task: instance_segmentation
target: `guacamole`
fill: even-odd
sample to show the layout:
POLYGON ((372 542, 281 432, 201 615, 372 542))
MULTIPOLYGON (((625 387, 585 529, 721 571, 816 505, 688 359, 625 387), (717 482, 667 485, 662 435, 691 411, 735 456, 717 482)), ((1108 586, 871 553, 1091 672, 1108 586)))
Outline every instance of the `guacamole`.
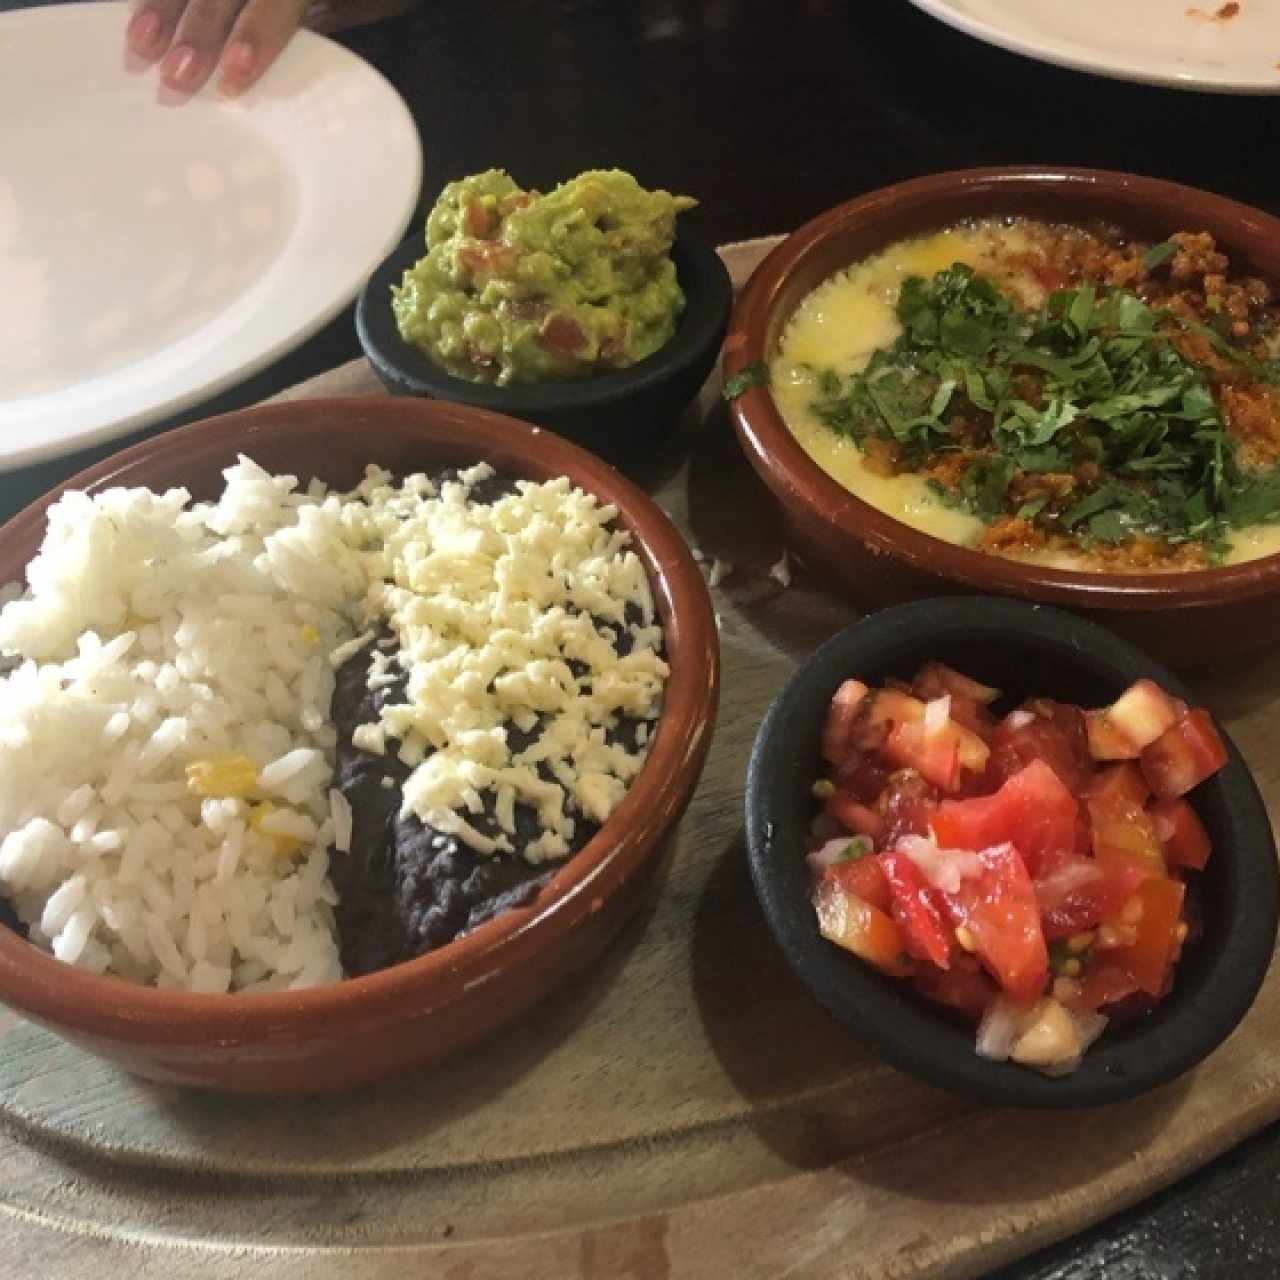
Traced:
POLYGON ((634 365, 670 340, 685 303, 670 254, 676 214, 695 205, 694 199, 643 189, 631 175, 617 170, 585 172, 545 195, 522 190, 504 171, 492 170, 448 184, 428 217, 426 232, 427 251, 393 290, 393 307, 401 336, 457 378, 500 385, 577 379, 634 365))

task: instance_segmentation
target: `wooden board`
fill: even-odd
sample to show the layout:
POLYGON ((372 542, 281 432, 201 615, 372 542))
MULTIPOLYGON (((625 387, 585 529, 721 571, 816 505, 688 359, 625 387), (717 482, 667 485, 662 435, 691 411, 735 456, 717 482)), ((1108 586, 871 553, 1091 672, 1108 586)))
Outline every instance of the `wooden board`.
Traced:
MULTIPOLYGON (((715 592, 724 649, 723 713, 710 761, 651 906, 593 971, 518 1025, 442 1068, 344 1098, 290 1102, 229 1099, 138 1083, 0 1011, 0 1275, 21 1274, 92 1280, 121 1267, 135 1280, 249 1276, 283 1280, 436 1276, 457 1280, 664 1280, 668 1277, 960 1277, 976 1275, 1120 1209, 1189 1171, 1280 1114, 1280 976, 1273 974, 1252 1014, 1224 1047, 1192 1075, 1142 1100, 1083 1115, 1023 1114, 976 1107, 912 1082, 861 1050, 818 1009, 786 968, 754 902, 742 847, 741 789, 749 748, 761 714, 797 660, 854 616, 802 575, 787 590, 767 572, 781 551, 764 499, 709 392, 704 420, 644 478, 703 555, 735 566, 715 592)), ((1255 766, 1274 818, 1280 799, 1280 659, 1250 673, 1219 672, 1200 687, 1255 766)), ((288 394, 376 393, 371 373, 358 362, 288 394)), ((752 244, 724 251, 740 280, 769 245, 752 244)))

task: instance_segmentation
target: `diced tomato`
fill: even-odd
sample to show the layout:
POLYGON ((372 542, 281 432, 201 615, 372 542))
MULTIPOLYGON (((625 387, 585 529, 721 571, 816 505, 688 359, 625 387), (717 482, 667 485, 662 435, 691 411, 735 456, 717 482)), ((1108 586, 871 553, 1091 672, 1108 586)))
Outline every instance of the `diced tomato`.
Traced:
POLYGON ((828 800, 826 806, 827 813, 852 833, 867 836, 879 844, 886 828, 885 819, 873 809, 862 803, 846 792, 838 789, 828 800))
POLYGON ((824 760, 834 765, 839 764, 852 749, 853 728, 860 705, 868 692, 868 687, 860 681, 849 679, 842 683, 833 697, 829 706, 821 740, 821 754, 824 760))
POLYGON ((1042 993, 1048 974, 1047 950, 1032 882, 1021 857, 1010 843, 982 850, 979 856, 984 868, 980 876, 964 879, 957 893, 942 895, 953 924, 968 929, 977 955, 1010 997, 1020 1003, 1027 1003, 1042 993))
POLYGON ((1082 713, 1075 707, 1046 700, 1037 700, 1007 717, 997 725, 991 736, 991 760, 988 777, 997 786, 1038 758, 1049 765, 1067 788, 1078 792, 1088 781, 1093 770, 1082 713))
POLYGON ((1101 797, 1091 796, 1085 801, 1090 815, 1094 857, 1101 863, 1131 862, 1143 867, 1148 875, 1165 876, 1166 870, 1162 848, 1150 816, 1141 806, 1124 797, 1115 794, 1101 797))
POLYGON ((952 693, 951 698, 951 718, 958 724, 976 735, 984 742, 989 744, 997 724, 996 719, 985 705, 952 693))
POLYGON ((1088 745, 1092 758, 1101 761, 1136 759, 1142 752, 1120 729, 1113 725, 1103 710, 1089 710, 1085 715, 1088 745))
POLYGON ((544 321, 540 330, 538 340, 546 350, 563 355, 575 355, 587 345, 587 337, 582 328, 574 318, 561 312, 552 312, 544 321))
POLYGON ((1074 1013, 1095 1012, 1131 996, 1139 990, 1137 983, 1128 971, 1114 964, 1110 958, 1111 953, 1103 953, 1087 969, 1077 984, 1079 990, 1064 1001, 1074 1013))
POLYGON ((1185 799, 1156 801, 1151 807, 1150 814, 1156 833, 1162 844, 1167 865, 1201 870, 1205 867, 1211 852, 1211 841, 1208 833, 1195 811, 1185 799))
POLYGON ((924 835, 928 833, 931 819, 938 806, 940 795, 938 789, 918 774, 911 771, 899 771, 892 776, 876 803, 876 810, 883 822, 881 843, 888 848, 904 835, 924 835))
POLYGON ((1110 766, 1099 771, 1087 787, 1085 794, 1090 798, 1113 804, 1121 804, 1141 808, 1150 800, 1151 790, 1138 766, 1128 761, 1110 766))
POLYGON ((1151 744, 1176 723, 1185 708, 1151 680, 1141 679, 1130 686, 1103 714, 1109 726, 1118 731, 1140 750, 1151 744))
POLYGON ((945 790, 952 790, 958 782, 960 768, 957 742, 953 736, 936 734, 929 738, 921 725, 911 724, 894 725, 881 750, 886 759, 899 766, 916 770, 926 779, 945 790))
POLYGON ((890 884, 879 857, 866 855, 835 864, 826 871, 825 875, 835 881, 848 892, 882 911, 890 912, 893 900, 890 884))
POLYGON ((851 750, 835 768, 832 780, 838 789, 846 792, 863 803, 873 804, 889 784, 892 769, 873 755, 851 750))
POLYGON ((1179 945, 1177 931, 1180 923, 1185 887, 1181 881, 1166 879, 1147 879, 1135 893, 1142 905, 1142 915, 1137 923, 1138 937, 1133 945, 1112 950, 1108 953, 1110 963, 1129 973, 1139 988, 1153 996, 1162 996, 1179 945))
POLYGON ((514 268, 519 256, 514 249, 496 242, 485 242, 477 244, 463 242, 456 251, 457 260, 473 275, 508 275, 514 268))
POLYGON ((824 877, 814 891, 813 902, 822 936, 857 955, 888 975, 898 977, 910 975, 913 966, 902 945, 902 939, 897 926, 889 915, 844 890, 834 880, 824 877))
POLYGON ((994 795, 942 802, 930 821, 933 833, 940 846, 978 851, 1007 841, 1013 844, 1034 875, 1046 858, 1075 849, 1078 806, 1075 800, 1050 766, 1038 758, 1004 783, 994 795))
POLYGON ((945 971, 925 962, 917 966, 913 981, 917 989, 930 1000, 957 1010, 975 1022, 980 1020, 991 1002, 999 995, 999 989, 986 972, 978 969, 956 965, 945 971))
POLYGON ((475 200, 469 200, 464 203, 462 220, 464 233, 468 236, 479 238, 487 238, 496 227, 498 222, 496 211, 475 200))
POLYGON ((930 662, 920 669, 913 682, 912 688, 917 697, 925 701, 948 695, 971 702, 985 705, 995 701, 999 696, 1000 690, 982 684, 939 662, 930 662))
POLYGON ((951 930, 944 922, 937 894, 927 882, 913 861, 904 854, 890 851, 879 858, 892 898, 891 914, 899 928, 908 953, 920 959, 924 959, 944 970, 950 968, 951 930))
POLYGON ((1060 858, 1048 873, 1044 872, 1034 882, 1045 938, 1052 941, 1094 928, 1107 918, 1116 915, 1150 873, 1138 863, 1122 860, 1108 864, 1071 854, 1060 858))
POLYGON ((1171 728, 1142 752, 1141 765, 1143 773, 1157 797, 1164 799, 1181 796, 1222 768, 1227 762, 1227 752, 1208 711, 1198 708, 1190 711, 1171 728))

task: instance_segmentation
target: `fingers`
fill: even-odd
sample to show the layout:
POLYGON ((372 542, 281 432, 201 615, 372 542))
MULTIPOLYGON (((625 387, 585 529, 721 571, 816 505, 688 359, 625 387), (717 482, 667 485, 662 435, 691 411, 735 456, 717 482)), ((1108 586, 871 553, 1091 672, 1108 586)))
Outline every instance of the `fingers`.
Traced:
POLYGON ((310 0, 246 0, 230 34, 222 61, 220 86, 225 92, 236 93, 244 91, 258 79, 280 53, 300 25, 310 0))
POLYGON ((222 56, 224 48, 243 6, 243 0, 188 0, 173 37, 171 45, 160 66, 161 80, 169 88, 185 94, 195 93, 206 83, 222 56))
POLYGON ((187 4, 187 0, 136 0, 133 13, 126 31, 126 42, 130 51, 138 57, 148 62, 153 62, 161 57, 169 47, 180 17, 187 4))

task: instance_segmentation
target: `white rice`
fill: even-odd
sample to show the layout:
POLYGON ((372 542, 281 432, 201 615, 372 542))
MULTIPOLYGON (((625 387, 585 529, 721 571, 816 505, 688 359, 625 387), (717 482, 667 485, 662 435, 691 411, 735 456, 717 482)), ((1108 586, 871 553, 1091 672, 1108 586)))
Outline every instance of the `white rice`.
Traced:
POLYGON ((358 599, 363 581, 338 502, 303 498, 294 484, 244 460, 226 473, 227 487, 217 503, 192 506, 185 491, 110 490, 94 497, 68 492, 50 511, 46 542, 28 569, 28 593, 0 610, 0 650, 17 662, 0 683, 0 893, 10 899, 34 942, 68 963, 164 987, 211 993, 303 987, 342 977, 330 908, 336 899, 327 876, 327 850, 335 838, 334 811, 344 815, 340 845, 349 842, 350 815, 330 798, 335 733, 328 720, 334 673, 328 655, 353 639, 344 603, 358 599), (245 756, 257 771, 253 797, 200 795, 188 786, 187 765, 245 756))

